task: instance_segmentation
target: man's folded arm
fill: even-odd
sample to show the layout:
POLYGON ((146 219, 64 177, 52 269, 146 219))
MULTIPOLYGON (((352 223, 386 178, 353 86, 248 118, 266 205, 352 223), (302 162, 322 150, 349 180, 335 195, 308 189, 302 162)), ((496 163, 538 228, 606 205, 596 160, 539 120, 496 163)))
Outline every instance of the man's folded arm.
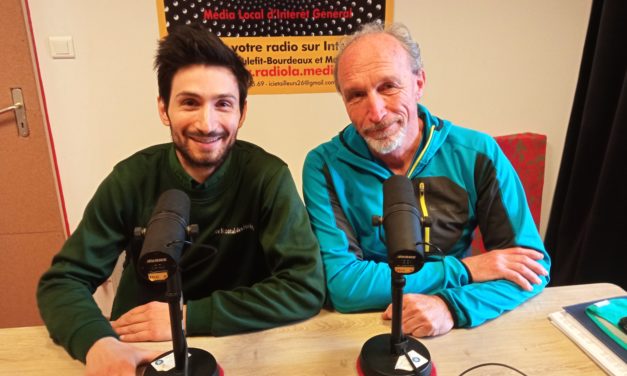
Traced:
MULTIPOLYGON (((303 191, 312 226, 320 244, 329 297, 335 309, 341 312, 353 312, 377 309, 385 309, 391 301, 391 271, 387 263, 363 259, 363 252, 357 238, 336 197, 333 185, 328 180, 328 172, 324 172, 324 161, 315 150, 307 156, 303 171, 303 191)), ((407 276, 407 284, 405 292, 424 293, 432 293, 445 288, 464 285, 470 281, 467 270, 459 260, 453 257, 445 257, 443 261, 427 262, 420 272, 407 276)))
MULTIPOLYGON (((446 289, 439 292, 436 294, 445 299, 450 308, 454 308, 456 320, 455 327, 474 327, 480 325, 489 320, 496 318, 505 312, 510 311, 542 291, 548 282, 548 276, 539 276, 543 283, 537 285, 532 285, 533 291, 526 291, 514 283, 503 279, 485 282, 468 284, 469 285, 446 289)), ((546 261, 541 260, 540 263, 547 268, 549 267, 546 261)))

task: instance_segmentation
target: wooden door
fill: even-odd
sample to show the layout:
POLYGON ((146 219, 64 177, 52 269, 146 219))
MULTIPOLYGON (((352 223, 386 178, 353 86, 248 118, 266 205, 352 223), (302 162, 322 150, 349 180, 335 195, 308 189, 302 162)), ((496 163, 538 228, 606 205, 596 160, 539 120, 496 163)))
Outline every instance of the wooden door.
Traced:
POLYGON ((38 325, 42 323, 37 308, 35 295, 38 279, 50 264, 52 257, 60 248, 67 236, 67 229, 58 181, 41 89, 26 5, 23 0, 1 0, 0 5, 0 109, 13 105, 12 88, 18 87, 22 89, 24 107, 29 131, 28 136, 20 136, 14 111, 0 113, 0 327, 9 327, 38 325))

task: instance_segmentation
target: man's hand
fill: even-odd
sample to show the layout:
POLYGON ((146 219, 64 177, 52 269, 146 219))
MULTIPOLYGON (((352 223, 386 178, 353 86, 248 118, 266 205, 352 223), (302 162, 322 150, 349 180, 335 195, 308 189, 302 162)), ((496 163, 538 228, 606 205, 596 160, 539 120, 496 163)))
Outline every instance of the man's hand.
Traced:
POLYGON ((475 282, 480 282, 501 279, 506 279, 518 285, 525 290, 530 291, 534 288, 530 284, 540 284, 541 280, 538 276, 548 276, 548 271, 536 261, 543 259, 543 254, 534 250, 518 247, 490 251, 480 255, 472 256, 462 259, 462 261, 470 271, 472 277, 475 282))
MULTIPOLYGON (((420 294, 403 294, 403 301, 402 318, 403 316, 402 329, 404 333, 417 337, 434 336, 444 334, 448 332, 452 329, 454 324, 452 316, 446 304, 440 297, 420 294)), ((382 315, 383 319, 390 320, 392 317, 392 306, 391 303, 382 315)))
POLYGON ((85 374, 88 376, 135 376, 137 367, 142 364, 148 363, 160 355, 162 351, 154 351, 142 349, 122 342, 113 337, 104 337, 95 342, 89 350, 86 357, 86 370, 85 374))
MULTIPOLYGON (((111 323, 113 328, 120 337, 121 341, 128 342, 157 341, 166 341, 172 339, 170 322, 169 307, 167 303, 159 302, 149 302, 149 303, 136 307, 127 312, 111 323)), ((183 310, 183 325, 185 325, 185 307, 183 310)))

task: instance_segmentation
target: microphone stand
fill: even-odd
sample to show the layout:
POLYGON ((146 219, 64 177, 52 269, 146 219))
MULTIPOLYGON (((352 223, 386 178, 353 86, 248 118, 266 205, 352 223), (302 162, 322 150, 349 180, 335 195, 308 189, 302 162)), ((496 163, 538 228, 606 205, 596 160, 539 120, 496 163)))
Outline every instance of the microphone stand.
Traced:
POLYGON ((177 266, 177 271, 166 280, 166 297, 169 309, 173 347, 173 350, 160 355, 146 369, 144 376, 158 376, 165 375, 188 376, 204 375, 217 376, 224 374, 218 365, 216 359, 208 352, 204 350, 195 348, 188 348, 183 327, 183 316, 182 312, 183 304, 183 299, 181 279, 181 273, 177 266), (171 363, 172 355, 174 358, 174 368, 171 363))
POLYGON ((396 272, 392 268, 392 329, 391 334, 383 334, 372 337, 363 345, 357 364, 358 374, 366 376, 403 376, 407 375, 426 376, 436 376, 436 371, 432 364, 430 354, 427 348, 417 340, 411 337, 405 336, 402 330, 402 313, 403 291, 406 281, 404 275, 396 272), (401 357, 404 357, 412 370, 397 368, 397 364, 401 362, 401 357), (412 354, 417 353, 418 357, 412 354))
MULTIPOLYGON (((165 297, 168 304, 173 346, 173 350, 160 355, 145 368, 144 376, 167 376, 171 375, 182 376, 223 376, 224 374, 213 355, 203 349, 193 348, 188 348, 183 323, 183 299, 181 273, 177 256, 172 261, 171 269, 164 269, 167 276, 165 297)), ((135 228, 135 240, 139 241, 145 233, 145 228, 135 228)), ((197 225, 191 225, 186 228, 189 236, 197 233, 197 225)))
POLYGON ((183 321, 182 312, 183 302, 181 288, 181 281, 180 272, 178 272, 166 281, 166 299, 168 303, 171 322, 171 330, 173 345, 173 350, 175 362, 175 368, 178 372, 182 371, 185 376, 187 376, 187 371, 189 364, 187 354, 187 344, 183 328, 182 319, 183 321))
POLYGON ((166 280, 166 298, 170 312, 170 324, 172 332, 172 350, 160 355, 154 360, 146 368, 145 376, 157 376, 166 375, 187 376, 206 375, 215 376, 224 375, 213 355, 202 349, 188 348, 183 327, 183 296, 181 280, 181 274, 177 266, 177 271, 166 280), (172 355, 174 358, 174 367, 172 367, 172 355))
POLYGON ((406 280, 404 276, 393 271, 392 274, 392 329, 390 341, 391 349, 392 354, 401 355, 405 353, 407 345, 407 340, 402 331, 402 301, 403 289, 406 283, 406 280))

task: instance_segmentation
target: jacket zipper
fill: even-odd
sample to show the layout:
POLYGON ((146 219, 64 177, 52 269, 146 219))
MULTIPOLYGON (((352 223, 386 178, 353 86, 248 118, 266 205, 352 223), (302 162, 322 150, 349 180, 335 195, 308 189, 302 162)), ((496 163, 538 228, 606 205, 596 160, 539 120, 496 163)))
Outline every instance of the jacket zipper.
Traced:
POLYGON ((419 182, 419 198, 421 209, 423 216, 424 238, 424 243, 425 241, 424 248, 426 254, 430 252, 429 242, 430 244, 430 224, 428 212, 426 203, 425 190, 425 186, 424 182, 419 182))
POLYGON ((428 137, 425 144, 414 162, 409 170, 407 174, 408 177, 411 177, 418 165, 422 159, 425 153, 429 147, 433 137, 435 126, 436 125, 432 125, 429 132, 428 137))

